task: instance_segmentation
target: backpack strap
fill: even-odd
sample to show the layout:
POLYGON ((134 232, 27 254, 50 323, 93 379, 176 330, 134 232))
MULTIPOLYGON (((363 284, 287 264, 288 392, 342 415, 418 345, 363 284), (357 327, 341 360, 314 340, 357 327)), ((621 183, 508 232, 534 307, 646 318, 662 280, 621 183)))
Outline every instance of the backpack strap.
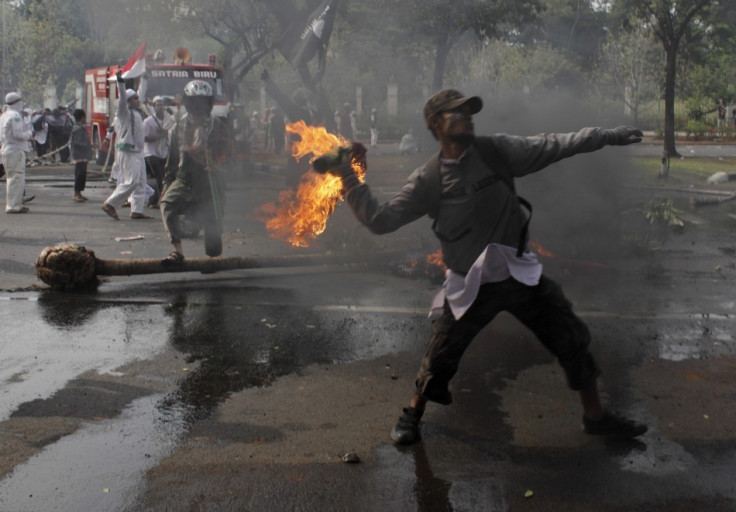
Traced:
MULTIPOLYGON (((522 197, 516 194, 513 178, 510 174, 498 171, 493 165, 493 143, 490 137, 476 138, 474 146, 483 161, 507 186, 528 213, 522 227, 517 248, 516 256, 521 257, 524 252, 533 210, 531 203, 522 197)), ((428 216, 436 221, 439 214, 441 197, 441 184, 439 152, 428 160, 425 165, 425 174, 427 186, 428 216)))
POLYGON ((441 194, 441 182, 440 169, 439 152, 430 158, 425 164, 425 174, 427 189, 428 216, 431 218, 436 220, 439 213, 441 194))

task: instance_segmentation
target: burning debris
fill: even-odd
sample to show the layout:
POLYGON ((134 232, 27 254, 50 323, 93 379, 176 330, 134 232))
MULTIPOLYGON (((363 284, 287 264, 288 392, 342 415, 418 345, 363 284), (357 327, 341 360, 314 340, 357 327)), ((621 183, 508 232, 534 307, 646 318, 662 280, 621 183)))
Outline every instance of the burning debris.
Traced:
MULTIPOLYGON (((263 221, 271 237, 284 241, 296 247, 307 247, 309 242, 325 231, 327 220, 334 211, 338 201, 343 200, 341 179, 329 173, 322 174, 307 172, 302 177, 297 190, 283 190, 276 202, 263 205, 257 212, 259 219, 263 221)), ((299 135, 300 139, 292 144, 291 151, 294 158, 298 160, 310 154, 310 164, 318 157, 350 142, 339 136, 327 132, 326 128, 319 126, 309 126, 302 121, 286 125, 286 132, 299 135)), ((365 170, 353 161, 353 167, 360 180, 364 179, 365 170)))
POLYGON ((544 248, 540 243, 530 239, 529 243, 529 247, 537 253, 541 257, 550 258, 554 258, 554 254, 544 248))
POLYGON ((441 248, 423 258, 416 258, 407 263, 406 261, 388 263, 393 274, 402 277, 406 277, 414 279, 424 279, 428 278, 431 282, 441 284, 444 280, 447 267, 443 263, 441 248))

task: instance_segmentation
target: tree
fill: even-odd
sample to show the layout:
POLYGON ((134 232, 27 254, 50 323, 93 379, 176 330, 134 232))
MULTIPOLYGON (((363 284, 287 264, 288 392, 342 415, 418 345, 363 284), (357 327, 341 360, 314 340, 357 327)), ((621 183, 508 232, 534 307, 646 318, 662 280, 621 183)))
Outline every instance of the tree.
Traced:
MULTIPOLYGON (((631 9, 633 13, 650 25, 655 35, 662 44, 665 54, 665 82, 664 87, 665 109, 664 134, 664 150, 670 157, 679 156, 675 143, 675 105, 678 53, 683 47, 700 40, 704 37, 716 14, 722 6, 720 0, 622 0, 621 6, 631 9)), ((726 0, 723 5, 732 5, 732 1, 726 0)))
POLYGON ((447 59, 453 47, 465 33, 471 32, 481 40, 487 38, 492 39, 512 37, 515 29, 536 18, 541 9, 540 0, 378 0, 377 5, 382 11, 393 13, 404 29, 403 36, 413 45, 425 45, 433 51, 434 57, 431 88, 434 92, 442 88, 447 59))
POLYGON ((87 43, 88 26, 77 19, 74 10, 80 6, 77 0, 64 1, 60 0, 30 0, 16 5, 12 11, 7 44, 9 48, 8 63, 4 63, 3 69, 10 87, 22 90, 26 102, 40 104, 43 97, 43 87, 49 79, 54 83, 63 87, 72 80, 79 81, 84 64, 93 51, 87 43))
POLYGON ((608 40, 602 47, 594 78, 601 91, 601 98, 614 99, 632 113, 634 126, 638 126, 640 110, 646 101, 659 98, 661 91, 661 52, 649 26, 642 23, 636 25, 632 31, 619 31, 610 33, 608 40))
POLYGON ((526 44, 544 41, 552 48, 561 51, 583 69, 592 69, 606 34, 604 23, 605 17, 605 10, 595 10, 591 0, 543 0, 543 12, 540 23, 525 27, 526 36, 522 39, 526 44))
POLYGON ((223 59, 223 66, 229 74, 231 83, 239 83, 258 62, 272 51, 272 46, 279 31, 278 26, 269 15, 269 11, 260 0, 185 0, 180 2, 177 11, 181 20, 221 46, 223 59))

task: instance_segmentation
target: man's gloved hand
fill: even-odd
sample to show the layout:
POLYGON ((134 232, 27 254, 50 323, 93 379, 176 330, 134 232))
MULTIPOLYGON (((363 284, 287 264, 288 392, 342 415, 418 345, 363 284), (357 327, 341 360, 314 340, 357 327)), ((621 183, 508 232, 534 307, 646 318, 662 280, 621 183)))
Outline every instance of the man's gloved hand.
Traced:
POLYGON ((626 145, 641 142, 643 137, 643 132, 637 128, 629 126, 621 126, 608 130, 610 134, 611 138, 610 144, 615 145, 626 145))

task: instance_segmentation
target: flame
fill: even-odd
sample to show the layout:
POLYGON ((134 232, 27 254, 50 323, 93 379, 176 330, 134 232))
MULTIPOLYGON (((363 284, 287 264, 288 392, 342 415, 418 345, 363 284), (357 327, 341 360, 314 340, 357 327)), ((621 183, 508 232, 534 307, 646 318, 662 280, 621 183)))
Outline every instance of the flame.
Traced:
POLYGON ((535 251, 540 256, 550 258, 555 258, 554 254, 547 250, 542 247, 540 243, 530 239, 529 243, 529 247, 535 251))
POLYGON ((439 266, 445 271, 446 267, 444 263, 441 248, 436 251, 426 256, 426 266, 439 266))
MULTIPOLYGON (((329 173, 323 174, 308 172, 302 176, 297 190, 286 190, 281 192, 276 202, 264 204, 257 213, 259 217, 265 224, 270 236, 287 242, 296 247, 308 247, 310 239, 314 239, 325 231, 327 220, 334 211, 337 203, 343 199, 341 179, 329 173)), ((324 126, 309 126, 303 121, 286 124, 286 132, 299 135, 299 139, 292 144, 291 154, 297 160, 312 154, 309 159, 310 163, 319 156, 339 146, 349 145, 350 141, 328 132, 324 126)), ((364 181, 365 169, 354 160, 352 166, 360 182, 364 181)))

